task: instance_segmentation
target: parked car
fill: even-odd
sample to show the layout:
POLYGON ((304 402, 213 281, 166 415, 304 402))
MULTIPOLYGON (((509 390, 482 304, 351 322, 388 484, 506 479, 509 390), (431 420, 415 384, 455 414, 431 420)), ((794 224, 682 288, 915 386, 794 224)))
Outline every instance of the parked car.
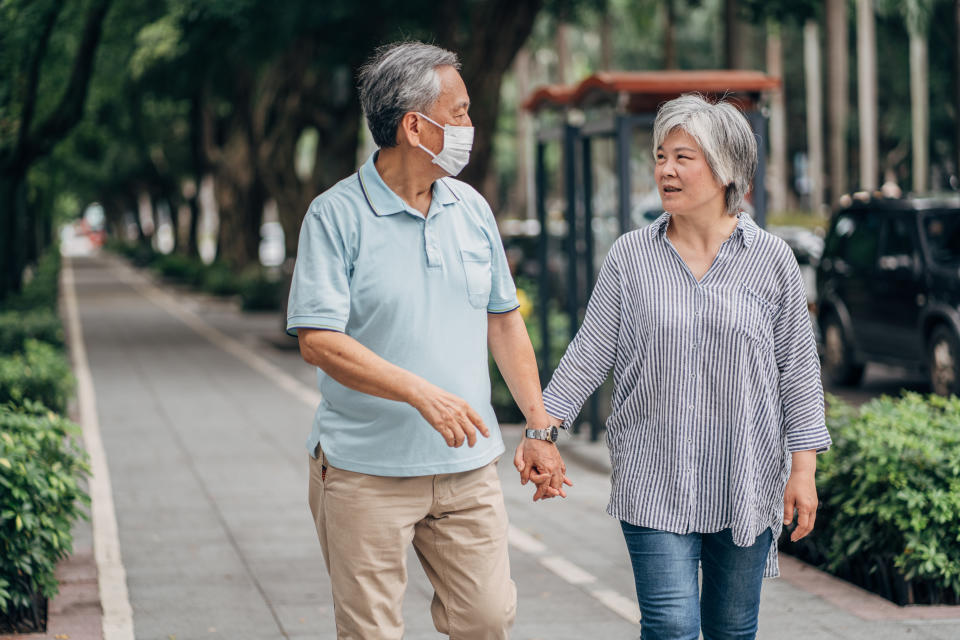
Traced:
POLYGON ((933 391, 941 395, 960 394, 960 207, 960 197, 885 199, 862 198, 850 199, 833 215, 817 272, 817 307, 825 378, 837 385, 857 385, 868 361, 927 370, 933 391))
POLYGON ((783 239, 791 249, 799 265, 802 276, 807 297, 808 305, 812 308, 816 301, 816 270, 823 251, 824 239, 815 232, 805 228, 792 226, 768 226, 767 231, 783 239))

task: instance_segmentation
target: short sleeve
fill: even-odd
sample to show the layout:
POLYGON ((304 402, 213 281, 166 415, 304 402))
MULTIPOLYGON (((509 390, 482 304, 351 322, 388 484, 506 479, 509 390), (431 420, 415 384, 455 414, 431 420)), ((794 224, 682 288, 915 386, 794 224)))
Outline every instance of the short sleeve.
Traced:
POLYGON ((494 215, 488 206, 484 206, 485 213, 484 222, 491 247, 491 290, 487 308, 488 313, 505 313, 518 308, 519 304, 516 288, 505 253, 494 215))
POLYGON ((350 309, 350 291, 349 286, 351 271, 350 253, 344 240, 345 234, 336 216, 324 204, 314 201, 301 224, 297 256, 290 291, 287 310, 287 333, 296 336, 298 329, 304 328, 333 330, 343 332, 346 327, 350 309))

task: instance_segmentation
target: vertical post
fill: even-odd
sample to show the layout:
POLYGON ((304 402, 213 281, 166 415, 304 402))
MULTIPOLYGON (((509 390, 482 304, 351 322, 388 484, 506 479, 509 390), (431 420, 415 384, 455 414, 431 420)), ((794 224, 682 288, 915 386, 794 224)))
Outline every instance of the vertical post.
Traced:
POLYGON ((818 23, 814 20, 808 18, 803 29, 804 43, 803 47, 805 75, 807 146, 809 160, 808 169, 810 185, 809 208, 818 214, 822 214, 824 202, 824 170, 821 65, 818 23))
POLYGON ((928 190, 929 160, 929 93, 928 46, 926 32, 919 32, 916 24, 911 30, 909 41, 912 142, 912 192, 923 193, 928 190))
POLYGON ((631 181, 630 158, 630 138, 632 130, 628 117, 617 113, 616 120, 616 157, 618 181, 618 207, 620 231, 621 235, 630 230, 631 224, 630 214, 631 210, 631 181))
POLYGON ((539 275, 538 298, 538 313, 541 338, 540 343, 540 376, 542 385, 546 383, 547 377, 551 371, 549 321, 550 277, 548 266, 548 250, 549 236, 547 227, 546 196, 545 143, 539 139, 536 144, 535 163, 536 185, 536 208, 540 229, 538 253, 539 275))
POLYGON ((566 305, 569 321, 570 341, 574 336, 579 325, 578 266, 578 226, 577 222, 578 198, 577 154, 576 144, 579 132, 578 128, 567 123, 564 127, 563 154, 567 232, 565 243, 567 262, 567 284, 566 305))
MULTIPOLYGON (((569 325, 569 341, 573 340, 579 325, 578 280, 578 252, 577 248, 578 232, 577 217, 578 201, 577 153, 576 143, 579 131, 577 127, 565 123, 563 137, 563 157, 567 231, 565 242, 567 265, 566 308, 569 325)), ((573 433, 579 433, 581 422, 579 418, 573 425, 573 433)))
POLYGON ((766 227, 767 199, 765 184, 766 176, 766 120, 758 109, 749 112, 748 117, 753 131, 758 141, 757 149, 758 155, 758 162, 757 169, 754 179, 753 194, 754 218, 759 227, 766 227))
POLYGON ((873 0, 857 0, 857 57, 858 79, 858 106, 860 161, 860 188, 869 191, 876 190, 878 182, 878 157, 877 91, 876 46, 874 4, 873 0))
MULTIPOLYGON (((585 284, 584 307, 585 307, 594 283, 594 258, 593 213, 592 148, 590 137, 583 137, 582 142, 582 168, 584 241, 585 247, 585 284)), ((598 390, 591 395, 589 405, 590 437, 591 441, 597 441, 600 431, 598 390)))
POLYGON ((849 22, 848 15, 848 0, 827 0, 826 7, 827 44, 828 48, 828 85, 829 159, 830 195, 829 202, 835 204, 848 189, 847 170, 847 118, 849 98, 848 59, 849 54, 848 35, 849 22))
POLYGON ((769 147, 770 153, 769 169, 766 176, 769 180, 768 188, 770 196, 768 205, 771 210, 781 212, 787 209, 788 188, 787 167, 787 136, 786 113, 781 27, 780 23, 770 20, 767 24, 767 41, 766 48, 767 74, 781 79, 781 86, 770 93, 770 115, 768 127, 770 143, 769 147))

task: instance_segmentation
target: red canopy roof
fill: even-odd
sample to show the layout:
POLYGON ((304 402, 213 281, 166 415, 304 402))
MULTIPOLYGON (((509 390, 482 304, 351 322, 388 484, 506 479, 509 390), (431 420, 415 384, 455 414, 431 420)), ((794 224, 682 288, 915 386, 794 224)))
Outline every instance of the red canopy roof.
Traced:
POLYGON ((600 72, 590 76, 577 85, 551 85, 537 89, 523 104, 524 109, 535 111, 548 107, 580 107, 622 100, 627 101, 622 105, 630 112, 654 112, 659 104, 687 92, 697 92, 710 96, 723 96, 727 94, 747 110, 753 107, 761 92, 779 88, 782 80, 759 71, 737 70, 704 70, 695 71, 600 72))

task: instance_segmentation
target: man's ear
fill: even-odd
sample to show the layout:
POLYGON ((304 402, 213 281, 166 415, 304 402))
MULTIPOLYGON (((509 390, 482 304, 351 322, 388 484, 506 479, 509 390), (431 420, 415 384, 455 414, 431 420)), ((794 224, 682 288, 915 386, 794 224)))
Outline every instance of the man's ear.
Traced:
POLYGON ((421 124, 418 116, 413 112, 407 112, 401 119, 397 134, 397 143, 405 142, 413 147, 417 147, 420 143, 421 124))

